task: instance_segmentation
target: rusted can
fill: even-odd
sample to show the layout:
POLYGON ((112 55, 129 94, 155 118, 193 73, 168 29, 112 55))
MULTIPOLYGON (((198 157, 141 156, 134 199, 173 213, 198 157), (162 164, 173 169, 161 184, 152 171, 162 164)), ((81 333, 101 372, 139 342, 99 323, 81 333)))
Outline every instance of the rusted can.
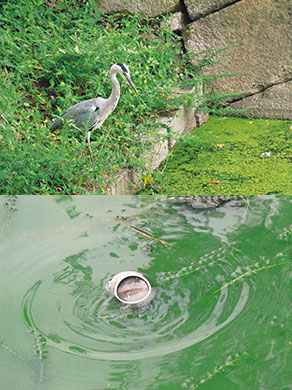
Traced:
POLYGON ((141 273, 134 271, 124 271, 117 274, 112 278, 108 281, 107 288, 110 294, 116 298, 119 302, 129 305, 138 306, 142 306, 148 303, 153 299, 154 295, 154 291, 148 279, 144 277, 141 273))

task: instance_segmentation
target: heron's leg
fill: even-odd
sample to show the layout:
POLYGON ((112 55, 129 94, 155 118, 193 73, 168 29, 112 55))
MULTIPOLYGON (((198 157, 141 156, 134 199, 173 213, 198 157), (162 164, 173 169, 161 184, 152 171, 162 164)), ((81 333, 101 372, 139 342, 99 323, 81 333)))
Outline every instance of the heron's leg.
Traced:
POLYGON ((91 159, 94 166, 93 152, 92 154, 92 151, 90 141, 91 131, 88 131, 87 138, 89 150, 90 151, 91 159))

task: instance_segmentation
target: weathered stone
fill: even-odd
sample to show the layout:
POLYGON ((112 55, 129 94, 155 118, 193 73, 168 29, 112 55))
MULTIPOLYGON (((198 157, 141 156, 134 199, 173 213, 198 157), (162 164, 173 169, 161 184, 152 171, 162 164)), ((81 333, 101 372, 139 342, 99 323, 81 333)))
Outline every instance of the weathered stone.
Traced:
POLYGON ((240 207, 246 206, 246 201, 247 197, 238 195, 189 195, 185 196, 176 196, 170 200, 178 201, 186 204, 190 206, 195 209, 201 210, 206 209, 213 209, 218 207, 228 202, 235 201, 237 202, 233 205, 240 207))
POLYGON ((184 25, 183 20, 183 16, 181 12, 175 12, 169 16, 169 19, 165 21, 163 21, 163 25, 168 27, 170 31, 180 31, 183 29, 184 25))
POLYGON ((208 15, 209 14, 215 12, 223 7, 224 7, 235 2, 234 0, 184 0, 184 1, 188 15, 191 20, 195 20, 208 15))
POLYGON ((158 139, 154 140, 153 141, 153 146, 151 150, 142 158, 146 160, 145 167, 146 169, 152 172, 153 171, 160 166, 160 165, 164 160, 167 156, 169 152, 169 148, 168 141, 167 137, 168 133, 166 128, 163 128, 159 130, 158 134, 158 139))
MULTIPOLYGON (((230 47, 219 55, 226 59, 207 70, 222 74, 240 72, 240 74, 230 77, 219 78, 213 82, 213 86, 225 93, 249 91, 255 93, 275 84, 279 84, 292 79, 292 35, 291 22, 292 2, 287 0, 280 0, 276 2, 272 0, 243 0, 188 25, 188 32, 185 36, 185 43, 187 50, 197 53, 210 48, 219 49, 228 46, 230 47)), ((265 104, 268 109, 268 114, 263 112, 265 118, 269 115, 274 118, 280 118, 287 117, 292 120, 292 104, 291 93, 283 85, 274 89, 288 93, 286 106, 281 110, 279 96, 274 96, 265 92, 265 104)), ((236 103, 237 108, 245 108, 245 100, 241 100, 236 103)))
POLYGON ((192 131, 197 125, 197 119, 195 115, 195 108, 193 107, 187 108, 181 105, 180 109, 165 116, 159 118, 158 122, 164 126, 159 130, 158 135, 155 140, 151 140, 153 143, 153 147, 142 157, 146 162, 144 167, 152 172, 160 166, 160 165, 166 158, 170 151, 174 146, 181 135, 192 131), (171 137, 168 137, 168 128, 172 129, 171 130, 171 137))
POLYGON ((146 16, 153 17, 161 15, 166 13, 175 11, 175 10, 179 9, 179 0, 122 0, 98 0, 97 4, 100 10, 108 14, 112 14, 129 10, 129 9, 134 12, 141 13, 146 16))
POLYGON ((119 195, 130 194, 133 190, 135 187, 135 185, 132 178, 131 171, 127 169, 126 169, 119 173, 119 174, 112 182, 110 186, 108 186, 107 190, 107 194, 112 195, 119 195))
MULTIPOLYGON (((200 124, 205 123, 209 118, 208 114, 201 111, 196 112, 196 107, 186 107, 182 105, 177 111, 168 114, 163 117, 159 118, 159 123, 162 124, 162 128, 158 132, 158 138, 156 135, 155 139, 147 139, 153 143, 153 147, 140 157, 145 161, 145 168, 151 172, 158 168, 162 162, 166 159, 170 151, 174 146, 179 138, 182 134, 190 132, 198 125, 199 120, 200 124), (171 129, 171 137, 169 137, 168 127, 171 129)), ((141 169, 135 169, 131 171, 124 170, 113 182, 111 186, 109 186, 108 193, 114 195, 126 195, 134 192, 137 188, 137 186, 142 184, 140 179, 141 175, 141 169)), ((182 95, 187 92, 201 96, 202 92, 202 88, 194 87, 188 91, 179 89, 176 90, 176 95, 182 95)), ((142 143, 147 140, 141 139, 142 143)))
MULTIPOLYGON (((158 168, 168 155, 170 151, 174 146, 181 135, 192 131, 197 125, 196 107, 185 107, 183 104, 178 110, 168 113, 158 119, 158 123, 162 125, 154 139, 147 139, 153 144, 152 148, 145 153, 141 158, 145 160, 145 168, 151 171, 151 172, 158 168), (170 134, 168 130, 168 129, 170 129, 170 134)), ((187 93, 199 94, 200 96, 202 92, 201 88, 194 87, 188 90, 182 89, 176 89, 175 94, 177 96, 187 93)))
POLYGON ((288 82, 276 85, 266 89, 262 92, 247 97, 239 101, 232 103, 229 107, 236 109, 242 109, 249 108, 247 112, 243 113, 240 113, 240 116, 244 116, 256 118, 264 118, 291 119, 291 115, 292 89, 292 80, 288 82))
POLYGON ((195 114, 196 122, 196 126, 200 127, 202 125, 208 121, 209 119, 209 113, 208 113, 204 111, 197 111, 195 114))

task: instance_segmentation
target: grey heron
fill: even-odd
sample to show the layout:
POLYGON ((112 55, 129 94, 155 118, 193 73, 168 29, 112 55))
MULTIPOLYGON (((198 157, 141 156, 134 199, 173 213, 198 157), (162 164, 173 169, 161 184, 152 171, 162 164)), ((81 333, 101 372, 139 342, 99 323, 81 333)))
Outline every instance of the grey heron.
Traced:
POLYGON ((83 101, 74 105, 61 114, 60 118, 54 119, 50 126, 50 130, 54 131, 62 127, 64 122, 64 120, 71 119, 78 128, 87 130, 87 139, 92 161, 94 163, 90 140, 91 132, 98 128, 100 128, 105 120, 113 111, 117 106, 120 96, 120 84, 116 77, 117 73, 121 75, 124 80, 130 85, 136 94, 138 94, 136 87, 131 79, 129 70, 126 64, 117 63, 112 65, 109 72, 112 88, 110 96, 106 99, 99 97, 83 101))

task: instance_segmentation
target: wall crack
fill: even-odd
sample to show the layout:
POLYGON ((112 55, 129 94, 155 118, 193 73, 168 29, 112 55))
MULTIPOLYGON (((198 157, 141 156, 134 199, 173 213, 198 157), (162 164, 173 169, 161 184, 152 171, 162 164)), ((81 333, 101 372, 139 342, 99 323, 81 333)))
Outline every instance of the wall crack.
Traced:
POLYGON ((187 11, 187 7, 183 0, 181 0, 181 3, 183 3, 183 6, 181 6, 181 9, 185 9, 187 14, 190 21, 190 22, 186 24, 189 24, 196 21, 197 21, 210 15, 215 14, 218 12, 222 11, 222 10, 231 6, 239 2, 244 1, 242 0, 235 0, 231 1, 227 4, 226 4, 219 8, 213 7, 208 10, 204 13, 199 14, 197 17, 191 19, 187 11))
POLYGON ((245 94, 240 97, 235 98, 231 100, 229 100, 228 104, 230 104, 243 100, 248 97, 254 96, 258 94, 262 93, 270 88, 271 88, 278 85, 284 84, 288 82, 292 81, 292 77, 281 81, 268 84, 267 85, 260 88, 256 91, 248 93, 245 94))

